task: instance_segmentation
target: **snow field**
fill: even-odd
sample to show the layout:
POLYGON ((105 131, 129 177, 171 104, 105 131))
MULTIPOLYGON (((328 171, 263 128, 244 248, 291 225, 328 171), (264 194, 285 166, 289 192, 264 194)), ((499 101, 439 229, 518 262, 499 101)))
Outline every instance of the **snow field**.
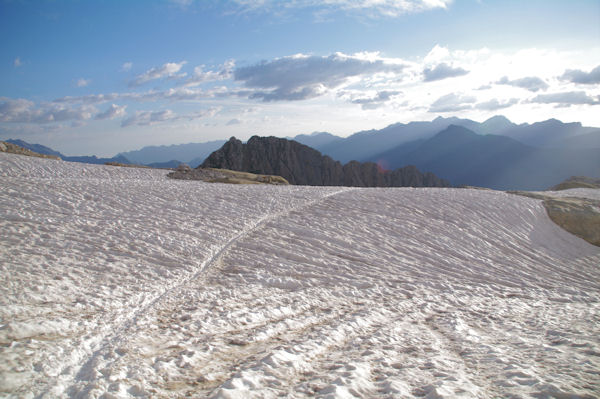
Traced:
MULTIPOLYGON (((163 171, 77 164, 0 154, 0 245, 2 285, 0 293, 0 397, 210 397, 221 398, 272 397, 530 397, 597 397, 600 384, 600 270, 600 249, 564 231, 549 220, 540 201, 499 192, 461 189, 362 189, 223 185, 168 180, 163 171)), ((578 195, 595 195, 593 190, 579 190, 578 195)))

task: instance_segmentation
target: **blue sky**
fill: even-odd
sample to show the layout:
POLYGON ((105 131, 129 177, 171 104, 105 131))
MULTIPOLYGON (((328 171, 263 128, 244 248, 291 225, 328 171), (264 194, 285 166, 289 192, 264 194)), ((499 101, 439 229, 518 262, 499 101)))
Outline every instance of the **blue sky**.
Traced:
POLYGON ((381 0, 296 0, 60 1, 0 0, 0 138, 18 138, 47 145, 68 155, 83 154, 110 155, 148 145, 200 142, 234 136, 245 140, 253 134, 284 136, 323 131, 345 136, 364 129, 381 128, 391 123, 433 119, 438 116, 461 116, 481 121, 500 113, 521 124, 552 118, 600 126, 600 1, 381 0))

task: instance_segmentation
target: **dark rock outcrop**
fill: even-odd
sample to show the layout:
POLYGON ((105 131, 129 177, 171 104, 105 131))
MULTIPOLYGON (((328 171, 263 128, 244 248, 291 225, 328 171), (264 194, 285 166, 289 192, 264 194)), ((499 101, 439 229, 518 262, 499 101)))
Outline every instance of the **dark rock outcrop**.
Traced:
POLYGON ((371 162, 363 163, 352 161, 344 165, 322 154, 314 149, 294 141, 273 137, 262 137, 254 136, 245 144, 233 137, 218 150, 212 153, 200 167, 207 168, 218 168, 262 174, 283 176, 290 184, 300 185, 327 186, 386 187, 449 187, 450 183, 430 173, 422 173, 413 166, 409 166, 390 171, 384 171, 376 164, 371 162))

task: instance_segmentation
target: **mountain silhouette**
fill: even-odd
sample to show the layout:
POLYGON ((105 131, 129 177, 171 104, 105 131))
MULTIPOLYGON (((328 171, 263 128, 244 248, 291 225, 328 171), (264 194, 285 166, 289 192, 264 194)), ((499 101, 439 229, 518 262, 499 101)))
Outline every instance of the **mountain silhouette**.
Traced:
POLYGON ((453 185, 468 185, 502 189, 541 190, 545 189, 573 175, 589 175, 597 178, 600 173, 600 149, 546 148, 538 148, 524 144, 507 136, 493 135, 481 135, 459 125, 452 125, 428 140, 419 140, 403 144, 373 157, 372 160, 392 168, 413 165, 422 170, 427 170, 450 181, 453 185))
POLYGON ((286 179, 290 184, 322 186, 393 187, 409 186, 416 187, 445 187, 450 186, 448 182, 430 173, 422 173, 413 166, 409 166, 390 171, 382 171, 375 162, 361 163, 353 161, 343 165, 327 156, 323 156, 319 151, 295 141, 274 137, 263 137, 253 136, 246 144, 233 137, 218 150, 212 153, 200 167, 207 168, 216 168, 247 172, 258 174, 277 175, 286 179))

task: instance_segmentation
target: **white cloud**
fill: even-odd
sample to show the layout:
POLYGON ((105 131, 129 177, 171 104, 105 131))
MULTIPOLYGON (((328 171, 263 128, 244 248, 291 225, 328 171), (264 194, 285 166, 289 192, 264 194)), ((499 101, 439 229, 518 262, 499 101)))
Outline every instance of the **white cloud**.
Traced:
POLYGON ((246 87, 254 89, 248 96, 254 99, 261 99, 265 102, 287 100, 303 100, 317 97, 324 94, 330 89, 338 87, 347 83, 353 78, 387 72, 394 73, 400 73, 405 67, 402 63, 391 62, 370 53, 359 53, 352 55, 346 55, 342 53, 336 53, 329 56, 311 56, 300 54, 267 61, 251 66, 237 68, 234 73, 234 80, 243 82, 246 87))
POLYGON ((122 64, 121 70, 127 72, 125 71, 130 71, 133 65, 133 63, 131 62, 126 62, 122 64))
POLYGON ((589 72, 585 72, 581 70, 575 69, 570 69, 565 71, 561 78, 563 80, 569 81, 573 83, 582 84, 600 84, 600 65, 593 69, 589 72))
POLYGON ((77 107, 68 107, 62 104, 52 103, 44 103, 39 106, 29 100, 21 99, 12 99, 4 97, 0 97, 0 122, 21 123, 39 123, 41 124, 74 120, 86 120, 91 118, 93 114, 97 112, 95 107, 88 105, 84 105, 77 107))
POLYGON ((227 126, 237 125, 242 123, 242 121, 236 118, 234 118, 230 120, 226 123, 226 127, 227 126))
POLYGON ((355 98, 351 100, 351 103, 361 105, 362 109, 366 110, 371 109, 375 109, 383 106, 394 97, 402 93, 401 91, 393 91, 386 90, 377 92, 374 96, 355 98))
POLYGON ((110 102, 122 101, 143 102, 169 101, 173 102, 184 101, 195 101, 218 97, 229 96, 236 96, 239 94, 234 90, 221 87, 212 88, 209 92, 199 88, 177 87, 164 90, 150 90, 143 92, 135 92, 96 94, 81 96, 67 96, 56 99, 52 102, 62 104, 100 104, 110 102))
POLYGON ((135 125, 141 125, 139 126, 150 125, 159 122, 173 119, 177 117, 173 111, 167 109, 162 111, 136 111, 135 114, 127 118, 122 121, 121 126, 124 127, 135 125))
POLYGON ((439 63, 443 60, 450 58, 450 51, 445 47, 436 44, 430 52, 425 56, 424 61, 425 64, 435 64, 439 63))
POLYGON ((593 97, 582 91, 571 91, 569 92, 561 92, 538 95, 530 100, 531 103, 554 104, 565 106, 578 105, 596 105, 600 104, 600 96, 593 97))
POLYGON ((450 93, 439 98, 433 103, 430 105, 429 112, 435 113, 450 112, 454 112, 472 108, 472 104, 476 102, 476 98, 472 96, 461 95, 461 94, 450 93))
POLYGON ((195 67, 193 75, 184 82, 184 86, 196 86, 203 83, 207 82, 225 80, 232 78, 235 66, 235 62, 233 60, 229 60, 222 65, 218 70, 214 71, 213 70, 205 71, 203 65, 195 67))
POLYGON ((75 83, 78 88, 79 86, 79 88, 88 86, 91 82, 91 80, 89 79, 79 78, 75 83))
POLYGON ((13 63, 14 67, 18 68, 18 67, 22 66, 22 62, 20 58, 21 57, 16 57, 13 63))
POLYGON ((475 105, 475 108, 482 110, 489 111, 493 111, 510 107, 518 103, 518 99, 513 98, 504 101, 500 101, 497 99, 492 99, 488 101, 482 102, 475 105))
POLYGON ((208 109, 187 114, 179 115, 168 109, 160 111, 136 111, 133 115, 122 120, 121 127, 126 127, 134 125, 143 126, 152 125, 161 122, 183 120, 193 120, 195 119, 213 116, 220 111, 218 108, 213 107, 208 109))
POLYGON ((31 119, 32 111, 34 104, 33 102, 25 99, 12 99, 5 97, 0 97, 0 121, 5 122, 14 122, 31 119))
MULTIPOLYGON (((262 132, 266 134, 295 134, 316 130, 325 130, 340 134, 378 127, 400 121, 431 119, 435 113, 451 113, 459 117, 482 118, 497 110, 518 122, 533 121, 551 117, 565 117, 592 125, 600 124, 600 119, 590 111, 590 105, 598 104, 599 87, 587 86, 585 91, 575 91, 575 85, 592 76, 600 62, 599 52, 574 53, 532 49, 515 52, 478 49, 460 51, 436 46, 425 57, 408 60, 386 57, 374 52, 348 54, 338 53, 322 55, 291 55, 242 66, 232 60, 215 65, 197 66, 186 78, 181 78, 184 67, 182 62, 169 69, 168 63, 137 76, 138 82, 151 82, 155 79, 168 79, 160 89, 126 89, 122 92, 104 93, 59 98, 50 103, 40 103, 22 99, 0 98, 0 126, 5 129, 18 126, 36 126, 40 129, 47 129, 61 125, 67 127, 87 122, 90 128, 98 121, 105 120, 104 125, 143 126, 158 124, 166 128, 188 126, 190 132, 209 124, 234 131, 236 120, 242 120, 245 130, 262 132), (460 78, 423 81, 424 71, 443 72, 442 63, 452 72, 457 69, 469 70, 468 75, 460 78), (222 107, 230 111, 217 120, 211 120, 209 114, 188 112, 191 107, 222 107), (150 103, 149 111, 133 112, 143 103, 150 103), (510 84, 496 84, 503 75, 510 84), (255 108, 254 113, 242 114, 243 109, 255 108)), ((212 128, 210 134, 217 135, 220 130, 212 128)))
POLYGON ((268 0, 232 0, 232 2, 238 5, 243 12, 262 11, 280 13, 291 12, 295 9, 312 9, 319 18, 323 18, 328 13, 339 11, 354 13, 358 16, 366 16, 372 18, 386 17, 394 18, 407 14, 422 12, 435 9, 446 9, 452 2, 452 0, 298 0, 292 1, 268 0))
POLYGON ((165 78, 181 78, 187 75, 185 73, 179 74, 178 73, 186 62, 187 61, 183 61, 179 63, 166 63, 159 67, 155 67, 150 69, 142 74, 138 75, 135 79, 130 82, 129 87, 136 87, 153 80, 165 78))
POLYGON ((545 81, 538 77, 533 76, 510 80, 506 75, 499 80, 496 84, 513 86, 523 88, 530 91, 535 92, 542 90, 546 90, 549 86, 545 81))
POLYGON ((112 119, 118 117, 124 116, 126 111, 125 112, 126 106, 119 106, 115 104, 111 104, 111 106, 104 112, 97 114, 95 117, 96 120, 112 119))
POLYGON ((432 68, 426 68, 423 70, 424 80, 426 82, 434 81, 454 77, 465 75, 470 72, 460 67, 453 67, 445 63, 441 63, 432 68))

